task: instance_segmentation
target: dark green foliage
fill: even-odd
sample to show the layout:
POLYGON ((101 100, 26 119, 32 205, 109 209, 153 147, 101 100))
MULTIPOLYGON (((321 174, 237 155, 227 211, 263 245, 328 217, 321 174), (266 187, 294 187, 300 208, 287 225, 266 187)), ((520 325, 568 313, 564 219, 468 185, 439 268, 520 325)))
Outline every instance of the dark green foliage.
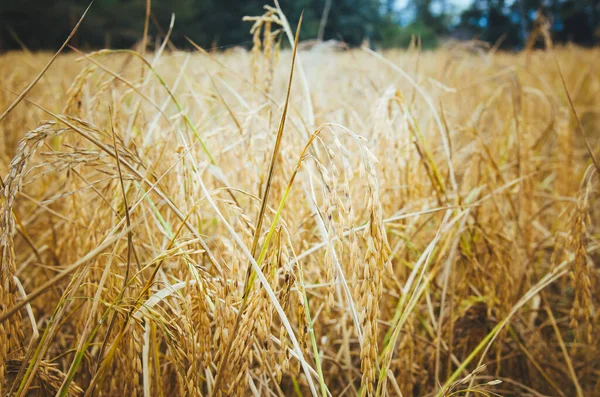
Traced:
POLYGON ((380 45, 384 48, 407 48, 415 36, 421 38, 421 49, 430 49, 435 48, 438 44, 438 37, 433 29, 419 21, 414 22, 405 27, 403 27, 391 21, 388 21, 380 26, 380 45))
POLYGON ((458 28, 461 32, 477 37, 481 40, 493 43, 502 38, 502 48, 519 48, 523 47, 534 24, 536 13, 539 9, 551 24, 551 33, 553 41, 558 43, 573 42, 582 45, 593 45, 598 43, 598 16, 600 12, 600 0, 517 0, 513 2, 502 0, 475 0, 471 6, 461 16, 461 21, 458 28))
MULTIPOLYGON (((203 47, 224 46, 243 44, 250 45, 249 23, 241 23, 244 15, 262 15, 264 4, 273 4, 268 0, 152 0, 152 20, 150 26, 150 36, 161 35, 168 29, 171 13, 176 15, 176 26, 171 39, 177 46, 186 46, 186 35, 203 47)), ((0 48, 19 48, 12 32, 28 47, 32 49, 57 47, 65 38, 87 5, 88 0, 1 0, 0 5, 0 48)), ((77 45, 93 47, 129 47, 141 39, 145 15, 145 0, 96 0, 73 42, 77 45)), ((374 37, 381 18, 379 0, 333 0, 325 32, 325 38, 342 38, 351 45, 358 45, 366 37, 374 37)), ((302 39, 315 38, 319 28, 319 23, 325 4, 325 0, 280 0, 281 4, 293 27, 304 9, 305 21, 303 25, 302 39)))
MULTIPOLYGON (((381 47, 407 47, 412 36, 420 36, 423 48, 432 48, 438 45, 440 38, 451 36, 463 39, 476 38, 493 43, 502 38, 503 48, 522 48, 533 25, 535 13, 540 7, 552 24, 552 37, 555 42, 571 41, 583 45, 594 45, 600 39, 597 28, 600 17, 600 0, 473 0, 472 5, 461 14, 458 25, 447 0, 411 0, 403 10, 395 9, 396 0, 333 0, 322 38, 343 40, 353 47, 367 39, 381 47)), ((176 46, 183 48, 188 47, 186 35, 205 48, 239 45, 250 46, 249 23, 241 23, 244 15, 259 15, 263 13, 263 5, 272 0, 152 0, 152 16, 149 33, 151 38, 164 37, 172 14, 176 15, 175 28, 171 37, 176 46)), ((63 42, 90 0, 0 0, 0 50, 17 49, 23 44, 31 49, 54 49, 63 42)), ((146 0, 96 0, 91 10, 72 43, 82 48, 131 47, 142 38, 146 0)), ((317 37, 326 0, 279 0, 293 27, 304 10, 304 21, 300 39, 313 39, 317 37)))
POLYGON ((381 36, 381 44, 384 48, 397 47, 401 47, 406 48, 410 43, 413 37, 419 37, 421 41, 421 48, 426 49, 436 48, 439 43, 439 38, 448 34, 451 28, 449 11, 444 0, 437 0, 437 4, 442 6, 441 12, 435 13, 433 7, 436 0, 413 0, 407 5, 405 9, 399 11, 396 15, 390 13, 379 27, 379 31, 381 36), (404 27, 395 22, 394 17, 403 15, 407 13, 414 15, 414 20, 404 27))

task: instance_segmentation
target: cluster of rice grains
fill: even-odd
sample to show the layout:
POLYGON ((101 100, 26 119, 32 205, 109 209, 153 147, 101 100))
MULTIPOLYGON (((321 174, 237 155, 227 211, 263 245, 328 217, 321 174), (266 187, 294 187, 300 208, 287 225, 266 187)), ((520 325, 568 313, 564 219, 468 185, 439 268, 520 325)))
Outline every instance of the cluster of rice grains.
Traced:
MULTIPOLYGON (((179 52, 168 48, 168 38, 152 52, 114 51, 60 55, 25 99, 0 121, 2 260, 0 267, 0 395, 170 396, 175 395, 365 395, 444 396, 469 394, 590 396, 600 394, 599 304, 597 132, 600 125, 600 57, 597 50, 569 48, 504 55, 471 42, 427 53, 414 48, 378 54, 362 48, 345 52, 299 51, 291 77, 293 28, 278 8, 267 8, 264 15, 252 19, 253 50, 179 52)), ((49 58, 45 54, 15 53, 1 55, 2 85, 18 92, 28 85, 49 58)), ((0 91, 0 110, 6 110, 17 96, 6 90, 0 91)))

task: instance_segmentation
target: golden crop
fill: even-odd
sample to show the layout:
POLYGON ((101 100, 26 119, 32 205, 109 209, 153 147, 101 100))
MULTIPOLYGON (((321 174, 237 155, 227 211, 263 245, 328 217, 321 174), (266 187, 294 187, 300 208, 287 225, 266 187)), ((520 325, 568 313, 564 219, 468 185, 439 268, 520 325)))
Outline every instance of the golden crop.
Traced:
MULTIPOLYGON (((340 52, 318 47, 298 53, 287 107, 286 98, 293 52, 279 49, 277 23, 290 27, 273 12, 257 20, 253 51, 229 50, 221 53, 181 52, 167 48, 151 52, 111 51, 61 54, 26 97, 0 121, 2 260, 0 267, 0 394, 26 395, 294 395, 460 395, 467 394, 591 396, 600 392, 598 238, 598 133, 600 125, 600 52, 596 49, 565 48, 516 54, 498 53, 476 44, 452 44, 434 52, 353 50, 340 52)), ((46 64, 52 54, 19 52, 0 56, 0 112, 4 112, 46 64)))

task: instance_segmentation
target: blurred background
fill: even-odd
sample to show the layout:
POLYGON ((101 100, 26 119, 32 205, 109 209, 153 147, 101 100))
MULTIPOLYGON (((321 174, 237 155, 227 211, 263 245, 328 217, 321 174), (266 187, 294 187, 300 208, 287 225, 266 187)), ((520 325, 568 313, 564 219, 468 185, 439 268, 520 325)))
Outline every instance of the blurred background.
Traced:
MULTIPOLYGON (((279 0, 293 27, 304 9, 305 17, 301 39, 342 40, 351 46, 356 46, 367 41, 374 48, 408 47, 413 36, 419 36, 424 49, 434 48, 450 40, 481 40, 508 50, 523 48, 542 22, 554 43, 572 42, 584 46, 592 46, 600 41, 598 22, 600 15, 600 0, 279 0)), ((163 38, 173 12, 177 17, 172 42, 180 48, 187 48, 186 35, 205 48, 225 48, 229 46, 251 46, 249 31, 251 23, 241 21, 244 15, 262 15, 264 3, 271 4, 271 0, 151 0, 150 36, 155 39, 163 38)), ((62 44, 88 4, 90 0, 0 0, 0 52, 15 49, 55 49, 62 44)), ((72 43, 79 48, 120 48, 134 46, 141 39, 145 17, 145 0, 96 0, 72 43)))

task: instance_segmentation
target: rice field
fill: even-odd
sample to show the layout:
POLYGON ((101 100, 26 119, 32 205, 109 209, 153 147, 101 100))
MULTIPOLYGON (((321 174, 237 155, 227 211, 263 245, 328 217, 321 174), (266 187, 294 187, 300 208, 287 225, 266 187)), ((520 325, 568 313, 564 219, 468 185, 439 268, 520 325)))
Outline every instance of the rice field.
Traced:
POLYGON ((379 52, 364 49, 342 50, 319 46, 293 54, 294 30, 276 10, 256 21, 253 50, 177 51, 164 42, 146 50, 64 51, 36 81, 53 54, 17 52, 0 55, 0 174, 2 178, 0 290, 0 395, 171 396, 269 395, 374 396, 600 396, 600 305, 598 170, 600 114, 600 51, 570 47, 503 54, 478 42, 450 43, 431 53, 412 48, 379 52), (22 101, 16 98, 35 82, 22 101))

